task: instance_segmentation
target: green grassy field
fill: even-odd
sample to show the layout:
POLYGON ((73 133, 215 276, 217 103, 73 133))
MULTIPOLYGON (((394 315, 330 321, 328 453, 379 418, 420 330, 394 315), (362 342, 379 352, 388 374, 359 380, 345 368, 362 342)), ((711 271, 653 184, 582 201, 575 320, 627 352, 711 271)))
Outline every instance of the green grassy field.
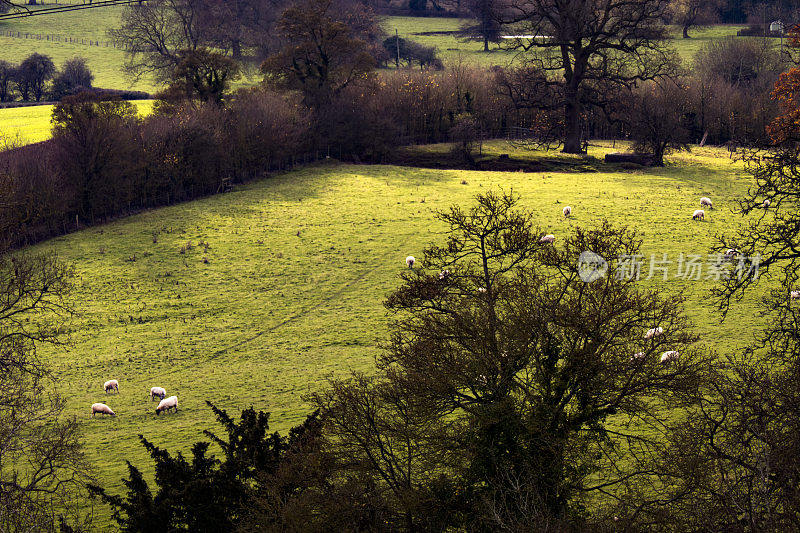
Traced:
MULTIPOLYGON (((52 105, 42 105, 40 106, 30 106, 0 109, 0 139, 5 139, 13 143, 20 143, 24 144, 42 141, 51 138, 51 125, 52 105)), ((138 108, 140 115, 149 114, 152 108, 152 100, 132 101, 138 108)))
MULTIPOLYGON (((150 464, 136 437, 139 433, 172 450, 184 450, 212 425, 212 414, 203 402, 208 399, 233 412, 250 405, 273 412, 274 428, 283 431, 302 421, 309 409, 302 396, 324 386, 326 376, 374 368, 373 358, 387 333, 383 298, 396 287, 407 255, 421 256, 425 244, 442 239, 442 226, 434 221, 431 213, 454 204, 468 206, 476 193, 503 188, 521 194, 524 206, 534 211, 543 229, 560 237, 574 227, 597 224, 602 218, 639 229, 644 239, 646 254, 667 252, 673 261, 682 253, 706 254, 715 234, 733 229, 739 221, 729 210, 734 197, 744 192, 748 184, 739 164, 731 163, 723 152, 707 148, 673 157, 667 168, 623 171, 597 163, 598 172, 501 173, 332 164, 311 166, 239 187, 229 193, 148 212, 49 241, 34 248, 36 252, 53 251, 76 267, 78 283, 72 298, 78 313, 70 329, 71 346, 43 352, 67 401, 66 413, 79 419, 88 454, 102 483, 120 492, 127 459, 150 472, 150 464), (181 412, 156 418, 145 394, 155 384, 180 398, 181 412), (716 206, 704 224, 690 220, 702 195, 713 197, 716 206), (119 413, 117 418, 91 419, 88 406, 103 400, 119 413), (120 396, 105 395, 101 384, 112 377, 120 380, 120 396), (566 203, 573 207, 573 218, 565 220, 560 212, 566 203)), ((690 313, 706 343, 723 355, 749 342, 760 325, 751 300, 736 307, 721 326, 707 295, 712 282, 673 280, 657 283, 690 299, 690 313)), ((490 152, 516 152, 501 141, 486 146, 490 152)), ((610 146, 591 147, 591 155, 601 156, 610 146)))
MULTIPOLYGON (((383 26, 385 31, 393 36, 396 31, 401 36, 428 46, 435 46, 446 63, 460 60, 484 66, 505 65, 514 59, 516 52, 500 50, 497 45, 492 44, 490 53, 483 52, 483 44, 479 42, 465 42, 451 34, 425 35, 431 32, 451 32, 457 30, 465 21, 464 19, 446 18, 397 17, 386 17, 383 26)), ((680 30, 676 28, 672 29, 673 44, 685 63, 690 64, 695 54, 706 42, 735 35, 744 26, 726 25, 719 25, 690 31, 690 39, 681 38, 680 30)))
MULTIPOLYGON (((124 74, 120 68, 124 61, 124 52, 110 46, 108 31, 118 26, 123 7, 116 6, 4 21, 0 21, 0 59, 18 62, 34 51, 50 54, 58 65, 75 56, 84 57, 95 75, 95 85, 108 88, 130 88, 152 92, 159 89, 151 78, 134 81, 124 74), (36 35, 53 35, 75 39, 99 41, 101 46, 66 42, 17 38, 3 35, 7 30, 36 35)), ((493 44, 493 51, 485 54, 482 50, 482 43, 461 41, 452 35, 420 35, 429 32, 450 32, 458 29, 464 19, 424 17, 385 17, 383 26, 387 34, 394 34, 396 29, 400 35, 429 46, 436 46, 445 62, 453 62, 459 59, 482 66, 505 65, 514 57, 514 53, 497 50, 493 44)), ((692 31, 692 39, 681 39, 677 28, 673 33, 676 38, 674 43, 684 60, 689 61, 705 41, 735 34, 742 26, 715 26, 692 31)), ((258 82, 258 76, 252 76, 242 80, 238 85, 248 85, 258 82)))

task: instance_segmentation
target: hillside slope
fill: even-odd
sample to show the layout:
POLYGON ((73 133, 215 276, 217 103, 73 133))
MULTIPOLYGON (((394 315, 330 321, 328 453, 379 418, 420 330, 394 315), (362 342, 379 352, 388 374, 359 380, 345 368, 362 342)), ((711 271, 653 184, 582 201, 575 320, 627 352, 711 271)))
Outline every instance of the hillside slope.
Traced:
MULTIPOLYGON (((73 296, 78 313, 71 328, 71 346, 42 353, 57 375, 69 414, 79 417, 90 457, 102 483, 120 490, 126 459, 140 466, 150 466, 136 436, 141 432, 158 445, 185 450, 212 425, 212 413, 203 403, 207 399, 232 412, 250 405, 273 412, 273 428, 283 430, 302 421, 309 409, 302 396, 323 386, 326 376, 356 370, 369 372, 386 330, 385 296, 396 286, 407 255, 422 256, 425 244, 441 239, 442 228, 431 213, 454 204, 468 206, 475 194, 500 187, 521 194, 523 205, 534 210, 543 229, 559 237, 574 226, 596 225, 602 218, 637 228, 643 234, 646 254, 666 252, 673 261, 682 253, 706 254, 715 234, 732 229, 739 220, 729 211, 733 197, 747 189, 741 167, 711 148, 679 156, 669 168, 610 173, 512 173, 414 169, 401 167, 330 164, 309 167, 237 188, 233 192, 145 213, 37 245, 34 252, 53 251, 76 266, 78 286, 73 296), (181 410, 175 415, 156 417, 146 395, 153 384, 179 396, 181 410), (703 223, 690 220, 701 196, 712 196, 717 207, 703 223), (116 418, 90 419, 89 405, 104 400, 120 415, 116 418), (105 395, 101 384, 112 377, 120 381, 120 396, 105 395), (565 204, 573 206, 573 218, 565 220, 560 212, 565 204)), ((751 301, 737 307, 721 327, 707 297, 711 281, 672 280, 658 283, 668 290, 685 292, 691 303, 691 313, 707 343, 723 355, 749 341, 759 323, 751 301)))

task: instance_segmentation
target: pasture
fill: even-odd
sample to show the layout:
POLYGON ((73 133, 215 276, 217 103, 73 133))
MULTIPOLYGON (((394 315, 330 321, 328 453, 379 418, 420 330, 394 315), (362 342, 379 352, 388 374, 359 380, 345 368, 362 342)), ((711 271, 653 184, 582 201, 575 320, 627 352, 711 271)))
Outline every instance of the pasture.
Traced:
POLYGON ((124 60, 124 51, 111 46, 107 31, 118 26, 122 8, 111 6, 98 8, 0 21, 0 59, 14 62, 18 62, 34 52, 44 53, 51 56, 57 67, 67 60, 77 56, 84 57, 95 77, 93 85, 104 88, 141 90, 150 92, 157 89, 152 79, 143 79, 138 82, 128 78, 121 70, 124 60), (80 42, 68 42, 47 40, 44 36, 54 36, 80 42), (6 35, 7 32, 18 32, 24 36, 19 37, 6 35), (84 44, 79 40, 99 42, 99 45, 84 44), (32 36, 43 36, 39 40, 32 36), (30 38, 23 38, 26 33, 30 38))
MULTIPOLYGON (((461 60, 469 64, 475 64, 483 66, 505 65, 514 59, 516 52, 501 50, 497 44, 490 44, 490 52, 483 52, 483 42, 462 41, 454 33, 467 20, 454 18, 441 18, 405 17, 386 17, 383 27, 387 34, 394 35, 396 29, 400 36, 425 45, 436 47, 445 64, 461 60)), ((683 61, 689 63, 706 42, 735 35, 744 26, 728 25, 718 25, 705 28, 695 29, 690 32, 691 39, 682 39, 679 28, 672 28, 673 44, 683 61)))
MULTIPOLYGON (((4 140, 13 144, 15 143, 28 144, 50 139, 52 126, 51 121, 53 105, 38 105, 0 109, 0 141, 4 140)), ((149 114, 152 109, 152 100, 131 101, 137 108, 141 116, 149 114)))
MULTIPOLYGON (((89 66, 95 75, 95 85, 106 88, 121 89, 132 89, 153 92, 159 89, 153 79, 147 77, 137 81, 130 78, 121 70, 124 60, 124 51, 111 46, 108 30, 118 27, 123 7, 112 6, 99 8, 4 21, 0 21, 0 58, 17 62, 34 52, 48 53, 57 65, 75 56, 85 57, 89 66), (6 31, 43 36, 41 40, 6 36, 6 31), (98 44, 84 44, 80 42, 61 42, 64 37, 68 39, 90 41, 98 44), (52 41, 44 39, 45 35, 56 35, 60 40, 52 41)), ((445 63, 451 63, 459 60, 483 66, 506 65, 516 54, 497 49, 497 45, 492 45, 492 51, 484 53, 480 42, 465 42, 453 34, 466 20, 454 18, 390 16, 384 18, 383 27, 387 35, 394 35, 396 29, 401 36, 428 46, 435 46, 445 63)), ((689 61, 705 42, 736 34, 742 26, 718 25, 691 31, 692 39, 681 39, 679 29, 673 29, 674 44, 684 61, 689 61)), ((251 72, 236 84, 244 87, 256 83, 260 78, 256 72, 251 72)))
MULTIPOLYGON (((733 230, 741 220, 729 210, 736 196, 744 193, 749 183, 739 164, 731 162, 723 150, 697 147, 693 152, 674 155, 665 169, 622 170, 589 158, 582 171, 520 172, 481 172, 330 163, 314 165, 234 188, 233 192, 147 212, 49 241, 33 248, 31 252, 54 252, 76 267, 76 287, 71 299, 77 312, 68 329, 71 342, 66 348, 42 350, 41 355, 54 371, 67 404, 66 413, 79 419, 88 455, 101 483, 120 493, 127 459, 151 474, 150 463, 136 436, 141 433, 159 446, 185 451, 208 428, 216 429, 206 399, 232 412, 250 406, 272 412, 273 429, 284 431, 302 421, 310 408, 303 395, 324 386, 327 375, 342 376, 352 370, 370 372, 388 326, 382 300, 395 288, 407 254, 421 258, 426 244, 442 239, 442 228, 432 214, 454 204, 469 206, 475 194, 503 187, 521 195, 524 207, 533 210, 543 231, 560 237, 575 226, 593 226, 603 219, 640 230, 646 255, 666 253, 675 262, 680 253, 706 255, 715 234, 733 230), (180 412, 156 417, 146 392, 157 384, 180 399, 180 412), (701 196, 711 196, 716 206, 703 223, 690 220, 701 196), (105 401, 119 414, 116 418, 90 418, 90 404, 105 401), (102 382, 115 377, 120 383, 120 395, 105 395, 102 382), (561 213, 564 205, 572 205, 573 217, 565 220, 561 213)), ((671 279, 641 283, 686 295, 690 314, 705 344, 722 356, 746 346, 760 325, 753 298, 736 306, 722 325, 707 295, 713 281, 671 279)), ((486 145, 486 152, 524 156, 502 141, 486 145)), ((562 161, 568 156, 538 153, 525 157, 562 161)), ((604 144, 590 148, 590 156, 601 157, 611 146, 604 144)))
MULTIPOLYGON (((113 47, 107 32, 119 25, 122 7, 116 6, 4 21, 0 21, 0 58, 17 63, 35 51, 51 55, 58 68, 66 60, 79 56, 85 58, 95 77, 94 86, 115 89, 131 89, 155 92, 160 88, 150 76, 135 81, 121 69, 125 61, 124 51, 113 47), (6 32, 13 32, 43 37, 39 39, 7 36, 6 32), (47 35, 57 36, 58 40, 46 40, 47 35)), ((465 20, 454 18, 398 17, 384 17, 383 27, 388 36, 397 30, 401 36, 437 48, 445 64, 452 64, 460 61, 481 66, 505 65, 514 59, 515 53, 497 49, 495 44, 489 53, 482 52, 482 43, 461 41, 454 33, 465 20)), ((18 137, 24 142, 36 142, 49 138, 49 105, 36 109, 0 109, 0 135, 7 137, 18 137)), ((676 48, 685 62, 689 61, 705 42, 735 34, 740 27, 720 25, 691 31, 692 39, 681 39, 678 30, 674 30, 676 48)), ((250 69, 232 85, 236 87, 250 86, 259 83, 262 76, 254 69, 250 69)))

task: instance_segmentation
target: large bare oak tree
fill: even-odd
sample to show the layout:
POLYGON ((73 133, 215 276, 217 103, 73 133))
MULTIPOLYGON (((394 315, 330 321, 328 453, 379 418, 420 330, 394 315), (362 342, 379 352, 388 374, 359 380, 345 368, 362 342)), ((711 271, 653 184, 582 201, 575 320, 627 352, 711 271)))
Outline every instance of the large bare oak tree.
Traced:
POLYGON ((583 153, 585 134, 582 127, 584 114, 595 108, 603 109, 609 105, 615 88, 631 87, 640 82, 670 75, 674 72, 675 56, 667 44, 664 24, 668 0, 508 0, 503 9, 503 22, 512 26, 520 37, 508 46, 520 52, 518 70, 524 74, 515 77, 517 83, 523 86, 509 91, 519 106, 562 111, 558 126, 565 153, 583 153), (524 88, 528 83, 536 85, 535 91, 524 88))

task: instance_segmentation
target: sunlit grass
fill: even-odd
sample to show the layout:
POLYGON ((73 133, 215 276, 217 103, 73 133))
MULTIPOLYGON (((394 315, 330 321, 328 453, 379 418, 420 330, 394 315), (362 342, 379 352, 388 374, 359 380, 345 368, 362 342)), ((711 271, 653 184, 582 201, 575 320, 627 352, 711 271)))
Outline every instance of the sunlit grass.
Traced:
MULTIPOLYGON (((27 144, 46 140, 50 138, 52 126, 51 121, 53 105, 41 105, 39 106, 29 106, 0 109, 0 137, 13 144, 27 144)), ((148 115, 152 108, 152 100, 132 101, 137 107, 140 115, 148 115)))
MULTIPOLYGON (((732 230, 740 220, 729 210, 735 197, 745 191, 748 182, 739 164, 731 163, 723 151, 706 148, 673 157, 666 168, 623 171, 594 162, 597 172, 482 172, 336 164, 313 166, 237 187, 233 192, 144 213, 37 245, 34 251, 54 251, 76 267, 78 283, 72 300, 79 313, 71 328, 72 343, 67 349, 42 353, 55 372, 67 402, 67 414, 78 416, 88 453, 102 483, 121 491, 126 459, 149 469, 149 462, 135 435, 142 433, 157 444, 184 450, 212 425, 212 415, 203 402, 208 399, 233 412, 250 405, 273 412, 273 427, 283 430, 302 421, 310 408, 303 395, 325 386, 326 376, 342 376, 351 370, 372 371, 379 342, 386 338, 386 315, 381 302, 396 286, 407 255, 421 256, 426 243, 443 240, 443 227, 433 219, 434 211, 457 205, 468 206, 477 193, 503 188, 521 194, 524 207, 533 210, 543 231, 562 237, 574 227, 596 225, 603 219, 637 229, 644 239, 645 255, 666 253, 675 261, 680 253, 706 254, 715 234, 732 230), (155 384, 180 397, 181 411, 176 415, 156 417, 145 393, 155 384), (704 223, 690 220, 701 196, 711 196, 716 206, 704 223), (104 400, 120 415, 113 419, 90 419, 89 405, 104 400), (112 377, 120 380, 120 396, 105 395, 101 384, 112 377), (574 217, 565 220, 560 211, 569 203, 574 217)), ((721 354, 731 353, 748 343, 761 324, 751 300, 737 306, 722 326, 707 294, 713 282, 672 279, 646 284, 686 295, 690 313, 705 343, 721 354)), ((500 141, 486 146, 488 152, 526 156, 500 141)), ((591 155, 599 157, 612 148, 606 144, 591 148, 591 155)))

